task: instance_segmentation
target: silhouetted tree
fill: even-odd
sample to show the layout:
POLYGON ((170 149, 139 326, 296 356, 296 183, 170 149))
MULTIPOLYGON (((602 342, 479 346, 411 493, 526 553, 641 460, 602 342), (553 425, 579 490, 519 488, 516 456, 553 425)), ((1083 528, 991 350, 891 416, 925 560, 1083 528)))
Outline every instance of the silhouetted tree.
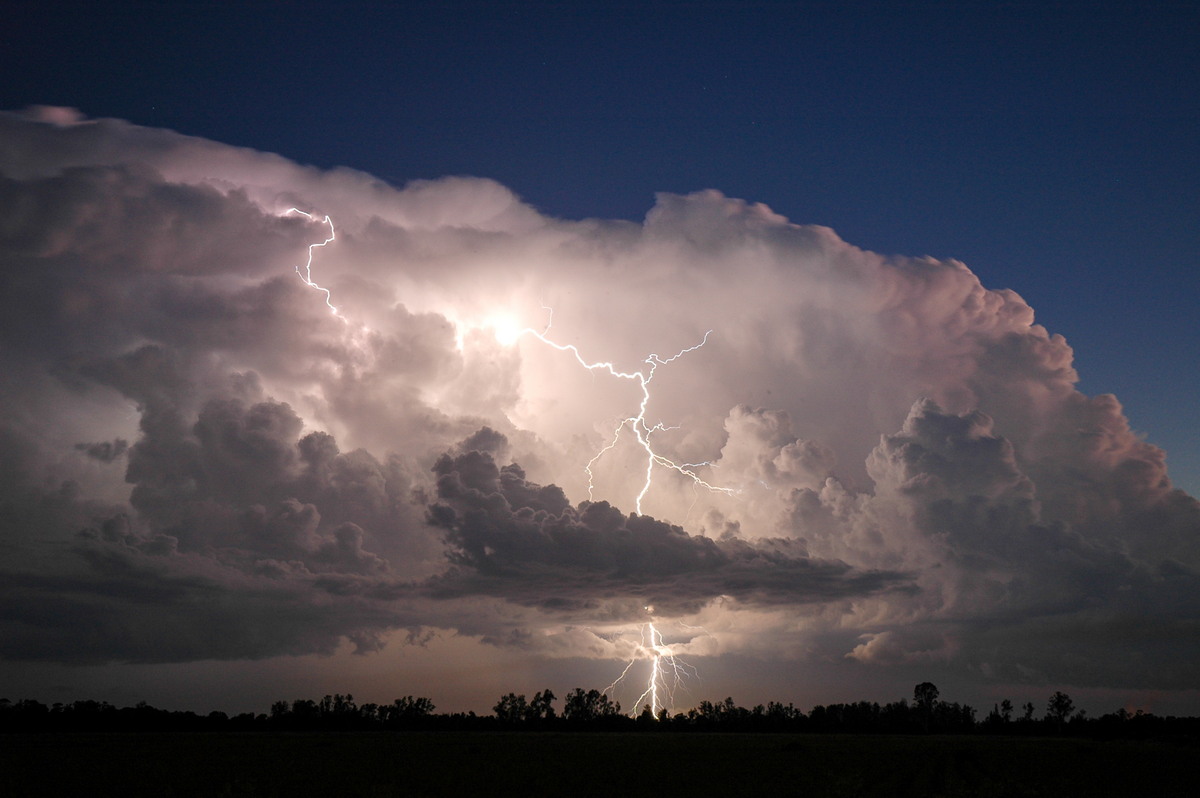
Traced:
POLYGON ((913 721, 913 711, 905 698, 899 701, 890 703, 885 705, 881 708, 880 715, 881 730, 892 733, 911 731, 913 721))
POLYGON ((957 733, 971 731, 975 725, 975 709, 965 704, 960 705, 956 702, 938 702, 935 707, 933 729, 940 733, 957 733))
POLYGON ((917 714, 922 729, 929 731, 933 724, 934 712, 938 702, 939 692, 938 688, 931 682, 923 682, 914 686, 914 709, 917 714))
MULTIPOLYGON (((527 702, 523 695, 508 693, 496 705, 496 716, 478 717, 473 713, 432 716, 434 705, 429 699, 407 696, 387 705, 356 705, 351 695, 331 694, 319 700, 275 701, 267 714, 242 713, 231 717, 218 710, 205 715, 156 709, 145 703, 119 709, 105 702, 85 701, 47 706, 34 700, 0 701, 0 732, 212 731, 301 730, 402 729, 408 728, 474 730, 495 729, 499 717, 518 729, 545 728, 556 720, 553 692, 544 689, 527 702)), ((814 707, 809 715, 774 701, 748 709, 736 705, 731 697, 717 703, 703 701, 694 709, 671 716, 665 708, 655 715, 651 706, 645 706, 635 720, 620 714, 620 705, 601 691, 577 688, 568 694, 562 717, 569 728, 739 731, 799 731, 853 733, 893 733, 932 732, 961 735, 978 729, 973 707, 931 698, 937 688, 925 682, 914 690, 914 705, 903 699, 884 705, 867 701, 814 707)), ((1076 709, 1071 698, 1059 690, 1049 698, 1044 721, 1033 718, 1034 704, 1025 702, 1023 718, 1012 724, 1013 704, 1007 699, 993 706, 983 727, 992 732, 1027 734, 1050 730, 1081 737, 1141 739, 1178 735, 1194 739, 1200 729, 1200 718, 1157 717, 1139 710, 1134 715, 1124 709, 1092 719, 1076 709)))
POLYGON ((334 699, 333 711, 336 716, 346 716, 357 715, 357 708, 352 695, 348 694, 344 695, 340 694, 335 694, 334 699))
POLYGON ((932 714, 934 707, 938 700, 940 692, 936 686, 930 682, 922 682, 914 687, 914 702, 918 710, 924 713, 932 714))
POLYGON ((314 701, 307 699, 299 699, 292 702, 292 724, 298 727, 310 727, 316 725, 321 715, 320 707, 314 701))
POLYGON ((993 708, 984 721, 984 725, 992 732, 999 732, 1004 730, 1011 725, 1014 708, 1012 702, 1008 699, 1004 699, 997 705, 993 705, 993 708))
POLYGON ((431 715, 435 707, 430 699, 422 697, 414 697, 410 695, 395 699, 391 705, 380 706, 377 712, 379 718, 388 726, 405 726, 412 725, 431 715))
POLYGON ((281 722, 285 720, 289 714, 289 704, 285 701, 276 701, 271 705, 270 714, 272 721, 281 722))
POLYGON ((556 697, 551 690, 547 689, 535 694, 529 705, 529 718, 533 720, 542 720, 546 721, 553 720, 556 716, 553 703, 556 697))
POLYGON ((594 689, 585 692, 582 688, 575 688, 566 697, 563 712, 563 718, 569 722, 578 723, 589 723, 602 718, 607 718, 620 715, 620 702, 614 702, 606 695, 594 689))
POLYGON ((522 723, 526 720, 529 708, 524 694, 509 693, 501 697, 493 709, 496 717, 500 722, 514 725, 522 723))
POLYGON ((1046 717, 1060 727, 1069 719, 1074 710, 1074 705, 1072 699, 1066 694, 1060 691, 1056 691, 1050 698, 1047 705, 1047 710, 1046 717))

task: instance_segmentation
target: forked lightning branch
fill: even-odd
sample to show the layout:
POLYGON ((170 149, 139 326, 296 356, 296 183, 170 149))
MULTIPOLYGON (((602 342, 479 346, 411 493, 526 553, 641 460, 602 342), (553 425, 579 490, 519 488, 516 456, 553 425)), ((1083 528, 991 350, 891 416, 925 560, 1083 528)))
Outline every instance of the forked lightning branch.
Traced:
MULTIPOLYGON (((680 463, 656 451, 651 442, 655 433, 673 429, 660 422, 651 425, 646 418, 651 396, 651 384, 659 368, 665 366, 703 347, 713 332, 708 330, 697 344, 684 348, 665 359, 652 352, 644 358, 645 368, 633 371, 623 371, 610 361, 587 361, 575 345, 558 343, 549 337, 553 319, 553 309, 545 308, 549 315, 546 326, 541 330, 497 325, 493 331, 501 345, 514 346, 523 337, 530 336, 556 351, 570 354, 579 365, 588 371, 606 373, 614 378, 637 383, 641 395, 636 414, 626 416, 617 423, 608 442, 586 464, 589 498, 593 498, 594 484, 593 466, 619 445, 623 434, 628 430, 645 456, 644 478, 636 498, 636 512, 642 515, 642 503, 652 485, 656 467, 677 473, 690 480, 696 487, 727 494, 735 493, 732 489, 711 484, 695 471, 711 463, 680 463)), ((632 658, 618 677, 605 691, 612 693, 640 660, 649 661, 650 669, 645 688, 635 703, 634 715, 644 704, 656 715, 663 708, 669 709, 676 689, 680 687, 686 675, 695 675, 694 669, 676 658, 652 619, 640 625, 641 639, 632 658)), ((312 270, 315 250, 327 246, 336 239, 332 220, 327 214, 320 222, 328 227, 328 238, 309 245, 305 264, 296 266, 296 273, 307 286, 322 294, 326 305, 343 322, 348 321, 333 303, 331 291, 313 280, 312 270)), ((292 207, 285 214, 299 214, 315 222, 316 215, 292 207)), ((652 607, 645 608, 652 615, 652 607)))

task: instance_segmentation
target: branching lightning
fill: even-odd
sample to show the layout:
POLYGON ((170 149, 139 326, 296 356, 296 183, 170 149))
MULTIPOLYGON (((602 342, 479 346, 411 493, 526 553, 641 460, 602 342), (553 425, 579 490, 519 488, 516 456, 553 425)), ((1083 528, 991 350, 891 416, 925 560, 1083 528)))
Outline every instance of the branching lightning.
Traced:
POLYGON ((691 479, 695 485, 717 492, 732 494, 732 489, 712 485, 697 474, 693 469, 710 465, 710 463, 678 463, 656 452, 650 443, 653 433, 677 428, 658 423, 652 426, 646 420, 647 409, 651 398, 650 385, 658 369, 705 345, 712 331, 707 331, 700 342, 684 349, 665 359, 654 353, 649 354, 643 361, 649 368, 630 372, 621 371, 610 361, 587 362, 575 345, 557 343, 548 337, 553 318, 552 309, 546 308, 551 317, 542 332, 528 327, 513 333, 497 331, 497 339, 503 343, 514 342, 523 336, 530 335, 558 351, 570 353, 582 367, 590 371, 603 371, 616 378, 635 382, 640 386, 641 396, 637 414, 623 418, 617 425, 609 442, 589 460, 585 467, 588 478, 589 499, 593 499, 594 475, 592 468, 603 456, 617 446, 623 430, 631 428, 637 444, 646 454, 645 478, 636 499, 635 508, 638 514, 642 514, 642 502, 651 487, 655 465, 674 471, 691 479))
MULTIPOLYGON (((543 306, 550 316, 545 328, 539 332, 531 328, 516 330, 506 325, 495 327, 496 339, 507 345, 513 344, 523 336, 530 335, 558 351, 570 353, 582 367, 590 371, 603 371, 619 379, 634 381, 639 385, 641 396, 637 414, 623 418, 616 426, 608 443, 589 460, 585 467, 588 477, 589 499, 593 498, 594 484, 593 466, 606 454, 618 445, 623 429, 632 429, 637 445, 646 452, 645 478, 636 499, 636 512, 642 515, 642 501, 650 489, 655 465, 672 470, 691 479, 695 485, 712 491, 733 494, 733 489, 711 485, 693 470, 712 463, 678 463, 656 452, 651 444, 651 436, 656 432, 674 429, 659 422, 652 426, 646 420, 647 409, 651 398, 650 385, 660 366, 665 366, 705 345, 712 331, 706 331, 701 341, 667 358, 651 353, 643 361, 649 368, 630 372, 621 371, 610 361, 588 362, 574 345, 557 343, 548 337, 553 319, 553 309, 543 306)), ((641 626, 641 640, 634 654, 621 673, 604 691, 611 694, 641 660, 650 662, 650 671, 643 691, 634 703, 633 715, 637 715, 641 707, 648 706, 652 715, 657 716, 660 710, 672 708, 676 690, 682 687, 685 675, 697 676, 694 668, 675 657, 652 618, 641 626)), ((646 611, 653 614, 653 607, 646 606, 646 611)))
MULTIPOLYGON (((641 640, 635 653, 619 676, 604 691, 611 695, 620 683, 627 677, 638 661, 647 660, 651 665, 645 688, 636 700, 632 714, 636 716, 643 706, 649 706, 652 715, 657 716, 662 709, 670 710, 674 705, 675 692, 683 687, 685 676, 697 676, 695 669, 675 656, 652 619, 641 626, 641 640)), ((653 607, 646 607, 647 612, 653 612, 653 607)))
MULTIPOLYGON (((495 324, 494 329, 497 340, 504 345, 513 345, 523 336, 530 335, 557 351, 570 353, 583 368, 591 372, 602 371, 618 379, 636 382, 642 392, 637 413, 621 419, 613 431, 611 439, 586 464, 589 498, 593 497, 594 485, 593 465, 618 445, 623 431, 630 428, 638 445, 646 454, 645 477, 636 499, 636 512, 642 514, 642 501, 650 490, 656 465, 676 472, 691 479, 695 486, 732 495, 733 489, 712 485, 697 474, 695 469, 713 465, 709 462, 679 463, 655 451, 651 443, 652 434, 679 428, 657 423, 651 426, 645 419, 651 397, 650 385, 659 368, 703 347, 712 333, 707 330, 699 342, 665 358, 651 352, 642 362, 648 367, 637 371, 620 371, 612 361, 588 362, 575 345, 558 343, 548 337, 553 321, 553 309, 543 305, 548 314, 547 325, 540 331, 530 328, 517 329, 511 324, 495 324)), ((641 638, 634 654, 621 673, 604 692, 611 694, 641 660, 651 663, 644 690, 634 703, 634 715, 643 706, 649 706, 653 716, 673 706, 676 691, 682 687, 686 676, 698 676, 694 668, 676 657, 665 641, 653 618, 653 607, 646 606, 651 619, 640 626, 641 638)), ((322 221, 329 229, 328 238, 309 245, 304 266, 296 266, 295 272, 307 286, 322 293, 330 312, 344 322, 348 322, 333 303, 330 290, 312 280, 313 251, 326 246, 336 239, 333 221, 327 214, 322 221)), ((285 212, 300 214, 310 220, 317 219, 314 215, 294 207, 285 212)))
MULTIPOLYGON (((637 444, 646 454, 645 478, 636 497, 635 510, 642 515, 642 503, 652 484, 655 465, 672 470, 691 479, 695 485, 712 491, 733 494, 732 489, 711 485, 693 469, 711 465, 707 462, 695 463, 679 463, 656 452, 651 444, 653 433, 675 429, 660 422, 652 426, 646 420, 647 409, 651 398, 650 385, 658 369, 704 346, 713 331, 706 331, 700 342, 685 348, 665 359, 652 352, 643 361, 649 368, 630 372, 621 371, 610 361, 587 362, 575 345, 558 343, 547 337, 553 322, 553 309, 543 305, 548 314, 547 325, 540 331, 528 327, 518 330, 504 323, 494 326, 495 337, 504 345, 511 345, 525 335, 531 335, 546 345, 562 352, 569 352, 582 367, 590 371, 603 371, 617 378, 636 382, 642 392, 637 414, 623 418, 614 429, 611 439, 586 464, 589 499, 594 498, 595 480, 593 466, 607 453, 613 450, 619 443, 622 431, 627 428, 632 430, 637 444)), ((324 247, 337 239, 331 216, 325 215, 322 222, 328 226, 329 233, 325 240, 308 245, 306 264, 295 266, 296 273, 307 286, 322 293, 332 314, 347 324, 346 319, 332 302, 331 291, 312 280, 314 250, 324 247)), ((284 214, 300 214, 310 220, 317 218, 312 214, 291 206, 284 214)))

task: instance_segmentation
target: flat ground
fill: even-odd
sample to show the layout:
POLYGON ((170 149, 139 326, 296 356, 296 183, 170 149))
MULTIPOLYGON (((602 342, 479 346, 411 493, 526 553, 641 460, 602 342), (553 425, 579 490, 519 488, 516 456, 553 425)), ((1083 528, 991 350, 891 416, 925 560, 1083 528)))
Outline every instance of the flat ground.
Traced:
POLYGON ((324 733, 128 734, 0 734, 0 795, 242 796, 292 798, 299 796, 536 796, 739 795, 869 796, 1193 796, 1200 780, 1200 747, 1194 742, 1148 742, 1031 738, 642 733, 324 733))

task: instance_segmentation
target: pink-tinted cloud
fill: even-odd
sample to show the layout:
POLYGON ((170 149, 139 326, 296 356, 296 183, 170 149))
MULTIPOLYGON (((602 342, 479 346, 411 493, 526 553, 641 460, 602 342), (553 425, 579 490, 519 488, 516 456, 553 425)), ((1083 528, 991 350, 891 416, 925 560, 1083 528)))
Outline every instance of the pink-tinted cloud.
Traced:
POLYGON ((303 168, 278 157, 121 122, 47 109, 0 116, 0 278, 4 424, 0 437, 0 639, 4 658, 69 661, 238 659, 332 651, 345 642, 372 653, 390 633, 439 629, 557 657, 615 657, 617 636, 646 610, 705 623, 687 644, 696 655, 724 653, 890 669, 920 664, 987 678, 1195 690, 1200 504, 1171 486, 1162 451, 1137 437, 1115 397, 1080 394, 1068 342, 1035 323, 1032 308, 1015 292, 988 290, 962 262, 881 256, 717 191, 660 196, 642 224, 546 219, 495 182, 460 177, 394 188, 360 172, 303 168), (640 515, 630 515, 645 478, 646 451, 615 428, 641 409, 638 384, 582 369, 573 357, 530 336, 500 342, 489 327, 503 317, 542 331, 554 339, 630 372, 709 337, 703 346, 657 369, 645 412, 653 447, 725 490, 710 491, 677 472, 656 468, 640 515), (314 256, 314 280, 332 291, 341 319, 294 272, 327 228, 286 210, 291 206, 334 217, 339 238, 314 256))

